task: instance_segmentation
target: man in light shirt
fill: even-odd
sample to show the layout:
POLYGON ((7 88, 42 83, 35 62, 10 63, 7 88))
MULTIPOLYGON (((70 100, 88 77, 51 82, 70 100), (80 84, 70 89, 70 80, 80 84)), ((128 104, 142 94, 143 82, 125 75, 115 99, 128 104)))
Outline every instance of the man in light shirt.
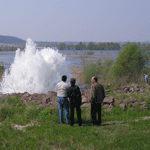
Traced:
POLYGON ((147 83, 149 83, 149 78, 148 74, 144 74, 144 79, 145 83, 149 84, 147 83))
POLYGON ((56 89, 58 100, 58 107, 59 119, 59 123, 62 124, 63 122, 63 115, 65 112, 65 115, 66 123, 69 124, 69 102, 67 96, 67 90, 69 87, 70 86, 66 83, 67 79, 67 76, 65 75, 62 76, 62 81, 60 82, 56 85, 56 89))

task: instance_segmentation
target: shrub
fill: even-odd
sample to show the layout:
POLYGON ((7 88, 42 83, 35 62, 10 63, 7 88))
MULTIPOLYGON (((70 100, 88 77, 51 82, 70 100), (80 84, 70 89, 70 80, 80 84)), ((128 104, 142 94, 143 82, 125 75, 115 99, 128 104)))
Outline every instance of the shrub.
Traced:
POLYGON ((101 82, 105 82, 105 83, 110 81, 111 79, 111 69, 113 62, 112 60, 108 60, 104 61, 100 61, 96 63, 87 64, 84 68, 83 72, 84 76, 85 83, 89 84, 92 76, 97 75, 95 76, 99 76, 98 77, 101 82))
POLYGON ((145 64, 144 57, 141 51, 137 45, 133 44, 127 44, 120 53, 115 62, 112 68, 112 73, 114 77, 118 80, 119 79, 125 79, 127 81, 137 81, 137 80, 141 74, 144 68, 144 62, 145 64))
POLYGON ((87 64, 84 68, 84 72, 83 70, 84 75, 84 79, 85 83, 88 83, 89 85, 91 77, 98 74, 98 65, 96 64, 87 64))
POLYGON ((0 77, 1 79, 4 69, 4 68, 2 64, 0 64, 0 77))

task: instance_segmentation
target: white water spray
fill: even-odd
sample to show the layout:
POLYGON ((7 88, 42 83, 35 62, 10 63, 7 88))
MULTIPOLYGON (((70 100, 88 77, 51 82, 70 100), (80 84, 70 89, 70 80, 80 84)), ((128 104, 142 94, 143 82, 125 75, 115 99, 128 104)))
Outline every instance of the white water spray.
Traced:
POLYGON ((9 70, 5 72, 3 79, 1 83, 1 90, 0 92, 5 93, 21 93, 25 92, 34 93, 44 93, 50 90, 54 90, 55 85, 60 79, 63 74, 67 74, 67 66, 65 56, 64 56, 58 52, 58 51, 51 48, 45 48, 40 50, 36 49, 36 47, 35 43, 33 43, 31 39, 28 39, 26 45, 25 50, 21 52, 19 48, 16 52, 16 53, 14 61, 11 66, 9 70))

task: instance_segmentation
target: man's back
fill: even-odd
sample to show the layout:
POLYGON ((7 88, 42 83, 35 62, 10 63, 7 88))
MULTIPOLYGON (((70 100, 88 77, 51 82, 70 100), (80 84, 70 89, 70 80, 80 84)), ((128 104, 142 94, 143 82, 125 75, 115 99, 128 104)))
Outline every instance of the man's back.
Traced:
POLYGON ((92 84, 91 90, 92 98, 92 102, 101 103, 105 97, 105 93, 104 88, 101 84, 97 83, 93 85, 92 84))
POLYGON ((56 90, 58 98, 59 97, 67 97, 67 90, 69 86, 66 82, 60 81, 62 82, 59 82, 56 86, 56 90))
POLYGON ((81 95, 80 88, 76 85, 72 86, 71 85, 68 89, 68 93, 67 91, 68 94, 67 94, 71 102, 78 104, 81 104, 81 95))

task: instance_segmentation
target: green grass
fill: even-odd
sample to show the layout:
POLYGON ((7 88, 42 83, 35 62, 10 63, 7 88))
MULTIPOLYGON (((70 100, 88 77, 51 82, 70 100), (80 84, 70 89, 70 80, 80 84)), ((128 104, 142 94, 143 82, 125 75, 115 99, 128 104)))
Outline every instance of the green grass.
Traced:
POLYGON ((150 120, 144 120, 139 118, 146 116, 150 116, 150 111, 148 110, 143 111, 135 110, 131 110, 123 111, 118 108, 114 108, 111 112, 107 112, 103 110, 102 116, 103 120, 103 125, 99 127, 97 126, 92 126, 90 122, 90 112, 89 108, 82 108, 82 114, 84 122, 83 126, 79 128, 77 124, 73 127, 64 124, 62 125, 58 125, 57 120, 57 110, 48 108, 40 107, 32 105, 25 105, 21 102, 19 97, 12 97, 5 100, 0 100, 0 149, 19 149, 23 150, 30 149, 67 149, 72 149, 74 150, 79 149, 83 150, 108 149, 113 149, 117 150, 122 149, 126 150, 127 149, 132 150, 134 149, 141 150, 145 149, 150 150, 150 120), (13 124, 26 125, 32 121, 37 121, 38 125, 27 127, 24 131, 17 130, 12 127, 13 124), (139 121, 135 121, 137 118, 139 121))

